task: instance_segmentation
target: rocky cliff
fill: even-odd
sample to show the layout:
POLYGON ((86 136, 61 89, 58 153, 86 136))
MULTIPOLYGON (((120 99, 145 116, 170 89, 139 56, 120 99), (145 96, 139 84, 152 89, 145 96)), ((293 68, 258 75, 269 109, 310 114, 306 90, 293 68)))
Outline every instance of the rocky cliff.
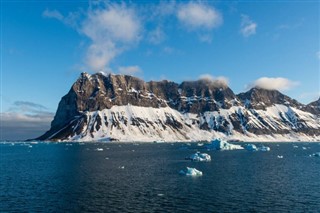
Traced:
POLYGON ((319 101, 305 105, 279 92, 255 88, 237 95, 225 84, 208 80, 188 81, 179 84, 165 80, 158 82, 153 81, 147 82, 135 77, 123 75, 105 75, 101 73, 90 75, 83 72, 66 95, 61 99, 50 130, 37 139, 44 140, 72 140, 87 141, 100 140, 139 141, 177 141, 210 140, 217 137, 233 140, 261 140, 265 141, 280 140, 290 141, 295 140, 302 140, 307 141, 320 139, 320 124, 319 101))

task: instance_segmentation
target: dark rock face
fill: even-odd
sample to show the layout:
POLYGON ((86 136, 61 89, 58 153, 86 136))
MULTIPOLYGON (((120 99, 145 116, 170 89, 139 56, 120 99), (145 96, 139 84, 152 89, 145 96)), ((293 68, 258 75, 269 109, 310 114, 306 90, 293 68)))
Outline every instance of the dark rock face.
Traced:
POLYGON ((295 100, 283 94, 276 90, 267 90, 259 88, 253 88, 248 91, 248 92, 238 94, 238 98, 242 101, 246 108, 253 109, 264 109, 275 104, 282 104, 298 108, 302 108, 303 106, 302 104, 295 100))
POLYGON ((154 129, 155 134, 163 135, 163 131, 171 131, 177 134, 177 138, 189 140, 188 131, 201 130, 209 132, 221 132, 227 135, 232 135, 235 131, 244 135, 251 133, 257 135, 280 134, 287 134, 291 132, 299 132, 309 135, 320 135, 320 129, 314 125, 320 126, 318 118, 320 114, 320 100, 304 105, 278 91, 253 88, 247 92, 236 95, 228 86, 212 82, 208 80, 186 81, 179 84, 165 80, 158 82, 145 82, 138 78, 130 76, 97 73, 93 75, 82 73, 66 95, 60 101, 55 117, 51 124, 51 129, 37 139, 44 140, 64 140, 77 135, 84 137, 88 135, 94 137, 95 132, 110 128, 109 140, 118 140, 112 136, 112 131, 121 130, 121 134, 127 134, 124 129, 128 127, 137 127, 142 134, 151 134, 148 128, 154 129), (147 118, 143 119, 140 117, 130 116, 124 112, 111 112, 111 117, 104 114, 97 114, 93 116, 92 112, 99 112, 117 106, 125 106, 128 105, 160 109, 169 107, 179 112, 181 116, 166 113, 165 118, 158 118, 152 121, 147 118), (286 112, 279 111, 276 118, 272 118, 264 113, 268 107, 274 106, 277 104, 286 107, 286 112), (308 120, 292 109, 297 109, 310 113, 313 117, 308 120), (180 118, 190 113, 197 114, 197 118, 180 118), (315 124, 310 126, 310 121, 315 124))
POLYGON ((314 114, 320 115, 320 97, 319 99, 313 102, 312 102, 305 106, 305 110, 314 114))

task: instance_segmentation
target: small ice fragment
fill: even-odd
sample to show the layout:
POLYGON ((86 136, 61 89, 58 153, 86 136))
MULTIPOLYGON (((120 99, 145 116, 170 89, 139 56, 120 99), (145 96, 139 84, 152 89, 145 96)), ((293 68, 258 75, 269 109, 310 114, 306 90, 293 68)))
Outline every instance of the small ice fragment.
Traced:
POLYGON ((261 151, 270 151, 270 147, 264 146, 262 146, 258 148, 260 152, 261 151))
POLYGON ((257 149, 256 145, 252 144, 247 144, 245 147, 246 150, 251 151, 258 151, 258 147, 257 149))
POLYGON ((320 157, 320 152, 315 152, 317 153, 312 154, 313 157, 320 157))
POLYGON ((122 166, 119 166, 119 169, 124 169, 126 167, 122 166))
POLYGON ((270 151, 270 147, 264 146, 263 145, 260 147, 255 146, 257 145, 251 144, 247 144, 245 147, 246 150, 251 151, 270 151))
POLYGON ((96 151, 103 151, 103 148, 97 148, 96 151))
POLYGON ((187 168, 186 172, 185 170, 180 170, 179 174, 187 176, 202 176, 203 174, 202 172, 194 168, 187 167, 187 168))
POLYGON ((283 157, 283 155, 278 155, 277 158, 282 159, 283 157))
POLYGON ((184 159, 194 161, 201 162, 203 161, 207 162, 211 161, 211 156, 209 154, 205 153, 196 152, 196 153, 189 156, 184 159))

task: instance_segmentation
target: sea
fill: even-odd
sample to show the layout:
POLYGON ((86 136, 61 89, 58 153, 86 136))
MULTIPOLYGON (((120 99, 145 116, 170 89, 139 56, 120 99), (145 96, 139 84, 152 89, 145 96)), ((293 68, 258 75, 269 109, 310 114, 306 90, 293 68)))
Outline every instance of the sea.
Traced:
MULTIPOLYGON (((0 212, 320 212, 320 157, 314 157, 313 153, 320 152, 320 143, 263 143, 263 145, 270 147, 272 151, 264 152, 259 151, 251 152, 246 150, 214 151, 207 150, 204 145, 196 143, 64 143, 43 142, 35 143, 1 142, 0 147, 0 212), (184 158, 198 151, 207 153, 212 157, 212 162, 192 162, 184 158), (181 175, 178 171, 191 167, 203 172, 203 176, 193 177, 181 175)), ((258 147, 262 143, 256 143, 258 147)))

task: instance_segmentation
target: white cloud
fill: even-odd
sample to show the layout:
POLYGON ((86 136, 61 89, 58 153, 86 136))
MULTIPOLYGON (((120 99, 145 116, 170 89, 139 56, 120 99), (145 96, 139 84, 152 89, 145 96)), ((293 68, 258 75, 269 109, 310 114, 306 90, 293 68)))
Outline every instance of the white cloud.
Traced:
POLYGON ((159 44, 164 41, 166 36, 161 27, 159 25, 157 28, 152 31, 148 33, 148 39, 150 43, 155 44, 159 44))
POLYGON ((60 12, 56 10, 52 10, 46 9, 42 14, 43 17, 49 18, 53 18, 58 20, 61 21, 65 18, 64 17, 60 12))
POLYGON ((88 37, 92 42, 88 49, 86 60, 87 64, 95 71, 101 70, 105 70, 108 66, 111 60, 126 49, 132 44, 136 42, 140 39, 141 27, 140 21, 134 9, 128 7, 124 4, 106 4, 104 8, 93 9, 89 10, 86 18, 83 22, 80 32, 88 37))
POLYGON ((177 11, 177 16, 180 22, 185 25, 186 28, 190 30, 199 29, 205 29, 210 30, 217 27, 221 25, 223 21, 222 15, 214 8, 210 6, 200 2, 188 2, 190 3, 182 4, 180 5, 177 11))
POLYGON ((275 78, 263 77, 256 80, 248 86, 247 87, 248 89, 254 87, 256 87, 269 90, 281 90, 279 91, 289 90, 294 87, 300 84, 299 83, 299 82, 292 81, 288 79, 279 77, 275 78))
POLYGON ((130 42, 138 40, 140 32, 140 22, 138 18, 134 9, 128 7, 124 4, 107 4, 105 8, 100 8, 88 11, 87 17, 82 26, 81 32, 87 36, 93 41, 98 41, 108 39, 115 41, 124 42, 130 42))
POLYGON ((81 34, 86 36, 90 40, 90 44, 88 45, 85 62, 93 71, 108 70, 110 62, 118 55, 124 51, 127 50, 133 45, 140 40, 142 28, 141 22, 135 11, 134 7, 130 7, 123 3, 116 3, 98 2, 96 3, 92 3, 87 11, 78 11, 69 13, 68 16, 63 16, 59 11, 55 10, 51 11, 47 9, 43 12, 43 16, 49 18, 54 18, 59 20, 65 24, 74 28, 81 34))
POLYGON ((141 73, 142 71, 140 67, 138 66, 129 66, 125 67, 120 67, 118 68, 119 72, 119 73, 127 75, 134 75, 138 73, 141 73))
POLYGON ((103 41, 100 41, 94 42, 88 47, 87 51, 86 60, 86 64, 90 66, 89 67, 95 71, 99 71, 108 69, 106 67, 114 57, 120 53, 121 51, 117 49, 114 42, 107 40, 103 41))
POLYGON ((199 76, 199 79, 202 80, 209 81, 214 84, 218 86, 227 86, 229 85, 229 81, 228 78, 224 77, 225 76, 220 76, 216 77, 209 74, 203 74, 199 76))
POLYGON ((240 32, 244 37, 248 37, 252 35, 256 34, 257 23, 256 23, 249 18, 249 16, 245 15, 241 15, 241 27, 240 32))

